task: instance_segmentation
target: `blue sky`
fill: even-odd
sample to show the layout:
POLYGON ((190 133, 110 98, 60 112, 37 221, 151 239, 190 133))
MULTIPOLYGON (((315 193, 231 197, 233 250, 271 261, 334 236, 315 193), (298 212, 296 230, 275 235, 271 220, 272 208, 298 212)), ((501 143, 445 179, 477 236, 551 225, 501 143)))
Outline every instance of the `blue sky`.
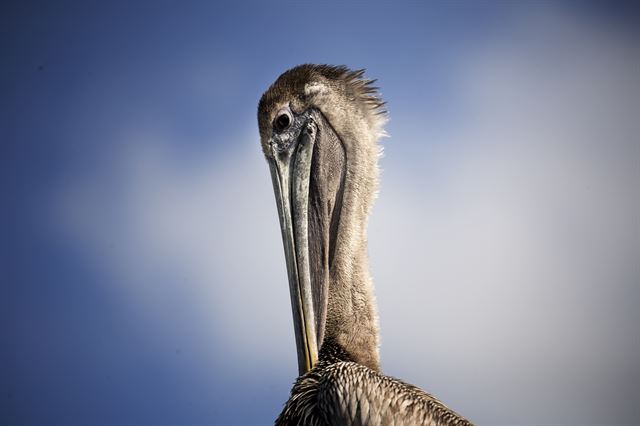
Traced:
POLYGON ((479 424, 635 424, 640 416, 635 391, 640 381, 638 325, 640 230, 638 115, 640 51, 636 8, 590 3, 429 3, 185 2, 13 2, 1 6, 0 130, 2 187, 0 418, 7 425, 176 425, 272 423, 286 399, 297 369, 284 262, 269 173, 260 153, 255 114, 260 94, 285 69, 303 62, 345 64, 377 78, 390 113, 379 197, 369 225, 371 263, 380 314, 383 371, 421 386, 479 424))

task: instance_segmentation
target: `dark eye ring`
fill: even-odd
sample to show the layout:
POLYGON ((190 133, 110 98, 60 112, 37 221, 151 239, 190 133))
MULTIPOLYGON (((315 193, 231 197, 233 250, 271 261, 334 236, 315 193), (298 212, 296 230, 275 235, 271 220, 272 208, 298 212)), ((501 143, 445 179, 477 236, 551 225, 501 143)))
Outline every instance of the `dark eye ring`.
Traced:
POLYGON ((276 131, 280 132, 288 128, 291 124, 293 120, 291 114, 288 110, 282 110, 278 112, 278 113, 274 121, 274 127, 276 131))

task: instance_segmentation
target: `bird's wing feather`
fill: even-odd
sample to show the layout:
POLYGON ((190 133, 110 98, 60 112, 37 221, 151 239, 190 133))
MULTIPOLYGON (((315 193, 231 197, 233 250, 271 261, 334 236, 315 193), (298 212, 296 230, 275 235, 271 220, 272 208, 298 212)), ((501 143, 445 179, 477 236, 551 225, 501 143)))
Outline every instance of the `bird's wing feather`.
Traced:
POLYGON ((385 376, 362 365, 351 362, 339 362, 328 366, 317 385, 317 405, 329 425, 392 425, 471 426, 472 424, 447 407, 431 395, 416 387, 391 377, 385 376))

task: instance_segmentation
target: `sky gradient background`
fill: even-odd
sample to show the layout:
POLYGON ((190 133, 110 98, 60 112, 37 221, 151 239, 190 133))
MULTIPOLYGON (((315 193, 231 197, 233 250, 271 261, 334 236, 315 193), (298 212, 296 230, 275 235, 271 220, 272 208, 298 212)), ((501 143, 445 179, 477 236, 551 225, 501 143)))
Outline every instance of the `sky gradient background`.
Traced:
POLYGON ((262 92, 285 69, 303 62, 345 64, 377 79, 390 113, 381 165, 382 184, 369 226, 371 265, 380 313, 382 370, 422 387, 480 425, 628 425, 640 423, 640 142, 640 28, 637 10, 623 3, 421 3, 168 2, 3 2, 0 8, 0 156, 2 237, 0 245, 0 425, 148 425, 271 424, 281 409, 297 371, 284 257, 268 168, 260 153, 255 110, 262 92))

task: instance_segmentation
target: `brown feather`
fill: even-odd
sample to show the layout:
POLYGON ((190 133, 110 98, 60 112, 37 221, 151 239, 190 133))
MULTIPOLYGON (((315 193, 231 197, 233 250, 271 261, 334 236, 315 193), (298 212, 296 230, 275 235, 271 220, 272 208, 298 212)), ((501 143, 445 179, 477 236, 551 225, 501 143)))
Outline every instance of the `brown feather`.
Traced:
POLYGON ((291 396, 275 424, 282 425, 472 425, 468 421, 419 388, 381 374, 379 368, 377 315, 373 287, 368 268, 366 225, 378 184, 379 141, 387 113, 374 81, 364 78, 364 70, 350 70, 343 66, 304 64, 291 69, 282 74, 263 95, 258 105, 258 120, 263 151, 269 158, 274 116, 282 107, 289 107, 294 115, 312 111, 320 113, 317 144, 314 148, 309 199, 309 246, 312 262, 314 290, 320 292, 328 290, 327 306, 318 308, 321 342, 319 361, 311 371, 299 377, 292 390, 291 396))

